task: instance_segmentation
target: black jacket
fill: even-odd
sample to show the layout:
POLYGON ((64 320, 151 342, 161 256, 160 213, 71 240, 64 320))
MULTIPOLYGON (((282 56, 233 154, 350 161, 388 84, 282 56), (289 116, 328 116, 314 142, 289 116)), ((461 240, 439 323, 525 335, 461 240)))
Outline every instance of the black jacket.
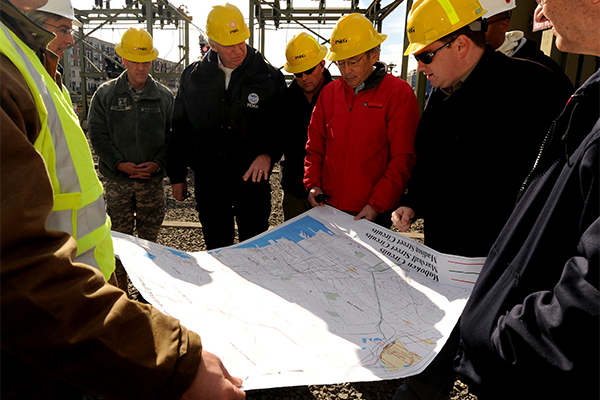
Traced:
POLYGON ((512 56, 514 58, 520 58, 533 61, 542 64, 570 83, 570 82, 568 77, 560 66, 555 60, 548 56, 541 50, 539 49, 535 40, 531 39, 522 38, 523 44, 512 56))
POLYGON ((457 367, 459 374, 475 389, 475 393, 485 399, 598 399, 599 354, 600 204, 600 167, 599 163, 600 129, 600 73, 596 72, 571 99, 547 139, 536 168, 528 181, 527 190, 491 250, 461 319, 461 342, 457 367))
POLYGON ((572 92, 569 85, 549 70, 538 64, 523 60, 510 58, 488 47, 482 58, 459 90, 448 96, 438 89, 433 90, 418 127, 415 141, 417 161, 408 184, 408 193, 401 198, 401 205, 409 206, 424 220, 425 244, 440 252, 471 257, 485 256, 511 213, 521 184, 531 169, 543 139, 553 121, 558 115, 572 92))
MULTIPOLYGON (((171 139, 169 143, 167 173, 173 184, 185 182, 187 167, 191 167, 196 174, 202 173, 203 184, 212 177, 217 177, 224 166, 234 169, 235 175, 241 177, 256 157, 262 154, 270 154, 272 163, 277 161, 281 156, 277 142, 280 138, 283 128, 280 122, 285 84, 284 78, 280 71, 266 63, 261 54, 247 45, 247 55, 242 64, 234 70, 227 91, 225 87, 225 73, 218 68, 218 54, 211 50, 202 60, 194 63, 184 70, 174 108, 171 139)), ((201 183, 201 179, 196 179, 197 185, 201 183)))
MULTIPOLYGON (((299 198, 307 198, 307 193, 304 187, 303 181, 304 173, 304 159, 306 155, 306 143, 308 139, 308 128, 314 107, 318 99, 320 92, 313 96, 312 101, 309 103, 302 89, 298 84, 294 78, 286 91, 286 128, 282 140, 284 160, 281 161, 281 183, 283 190, 299 198)), ((331 75, 327 69, 324 69, 323 74, 325 79, 323 87, 332 81, 331 75)))

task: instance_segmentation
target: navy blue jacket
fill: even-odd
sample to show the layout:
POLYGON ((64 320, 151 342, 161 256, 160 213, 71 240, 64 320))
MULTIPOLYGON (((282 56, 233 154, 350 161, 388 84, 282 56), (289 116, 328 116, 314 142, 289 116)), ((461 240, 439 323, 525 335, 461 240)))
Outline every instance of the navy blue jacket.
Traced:
POLYGON ((456 370, 481 399, 599 399, 599 305, 600 233, 599 188, 600 168, 599 162, 600 130, 600 72, 596 72, 572 97, 548 136, 534 170, 528 179, 525 192, 490 252, 461 319, 461 341, 456 370))
POLYGON ((218 54, 212 50, 200 61, 195 62, 185 69, 180 80, 180 85, 173 112, 172 134, 169 142, 168 153, 167 174, 173 183, 184 183, 188 166, 203 179, 196 179, 196 184, 209 185, 208 179, 219 179, 219 174, 224 168, 235 170, 234 176, 242 177, 256 157, 262 154, 269 154, 273 165, 281 156, 278 141, 284 128, 280 122, 286 81, 280 71, 265 62, 260 53, 247 45, 247 55, 242 64, 233 71, 228 88, 225 90, 225 74, 218 66, 218 54))
MULTIPOLYGON (((308 194, 305 189, 303 181, 304 175, 304 161, 306 154, 306 143, 308 139, 308 126, 310 122, 313 110, 318 99, 320 92, 313 96, 312 101, 309 103, 302 89, 294 78, 286 91, 286 128, 282 140, 284 160, 281 161, 281 183, 283 190, 299 198, 307 198, 308 194)), ((332 81, 331 75, 327 69, 324 69, 323 74, 325 79, 323 87, 332 81)))

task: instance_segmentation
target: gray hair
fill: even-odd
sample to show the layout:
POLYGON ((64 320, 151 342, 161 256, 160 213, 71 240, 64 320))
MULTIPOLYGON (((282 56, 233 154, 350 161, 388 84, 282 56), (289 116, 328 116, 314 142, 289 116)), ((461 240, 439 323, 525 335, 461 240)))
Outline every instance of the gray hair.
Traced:
POLYGON ((379 60, 379 58, 381 50, 380 45, 377 45, 377 46, 367 51, 366 54, 369 55, 376 53, 377 55, 377 60, 379 60))
POLYGON ((44 11, 34 10, 28 10, 23 13, 30 19, 38 25, 43 27, 49 20, 56 21, 62 18, 62 17, 56 14, 50 13, 44 11))

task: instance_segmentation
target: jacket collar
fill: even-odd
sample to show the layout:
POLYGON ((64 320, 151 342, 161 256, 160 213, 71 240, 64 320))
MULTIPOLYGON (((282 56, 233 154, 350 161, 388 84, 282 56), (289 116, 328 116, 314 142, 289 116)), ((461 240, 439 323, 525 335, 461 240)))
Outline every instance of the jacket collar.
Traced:
POLYGON ((347 89, 356 93, 356 94, 361 91, 372 89, 378 86, 387 74, 387 69, 384 63, 378 61, 374 65, 375 69, 363 83, 358 86, 365 85, 357 91, 349 86, 345 81, 343 77, 339 79, 347 89))
POLYGON ((9 0, 0 0, 2 6, 2 10, 0 14, 1 21, 23 42, 34 51, 50 75, 56 79, 57 72, 58 59, 57 55, 47 49, 47 45, 56 37, 53 33, 36 24, 15 7, 9 0))

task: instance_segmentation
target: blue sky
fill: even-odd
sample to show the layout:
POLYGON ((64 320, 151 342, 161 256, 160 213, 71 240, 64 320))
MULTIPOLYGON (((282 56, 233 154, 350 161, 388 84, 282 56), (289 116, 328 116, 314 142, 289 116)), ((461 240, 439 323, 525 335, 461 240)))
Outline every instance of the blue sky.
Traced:
MULTIPOLYGON (((405 11, 405 3, 401 3, 383 22, 383 33, 389 36, 382 45, 381 61, 398 64, 398 70, 402 59, 405 11)), ((267 30, 265 45, 265 57, 275 66, 279 68, 285 63, 285 44, 294 36, 304 30, 298 29, 285 29, 286 24, 282 22, 280 30, 267 30)), ((153 33, 156 47, 159 51, 159 57, 174 61, 178 61, 180 57, 178 47, 180 43, 179 34, 175 29, 161 29, 155 25, 153 33)), ((218 1, 196 0, 190 1, 170 0, 171 4, 177 7, 185 3, 188 13, 193 19, 193 24, 201 29, 205 27, 207 15, 213 5, 224 4, 226 0, 218 1)), ((95 32, 93 36, 112 43, 117 43, 126 29, 132 26, 145 28, 145 25, 128 25, 121 23, 118 25, 114 24, 95 32)), ((191 27, 190 32, 191 62, 199 57, 198 38, 200 32, 196 27, 191 27)), ((248 0, 228 0, 229 3, 237 6, 247 19, 249 6, 248 0)), ((93 8, 94 0, 72 0, 74 7, 78 9, 89 10, 93 8)), ((326 6, 333 8, 348 8, 350 3, 346 0, 326 0, 326 6)), ((312 0, 293 0, 293 7, 309 7, 316 8, 318 3, 312 0)), ((111 0, 111 8, 117 9, 125 7, 125 0, 111 0)), ((324 37, 330 38, 332 26, 316 30, 324 37)), ((370 1, 360 0, 360 8, 364 9, 369 5, 370 1)), ((392 0, 382 0, 382 7, 388 5, 392 0)), ((332 65, 332 72, 337 73, 337 69, 332 65)), ((258 48, 256 41, 254 47, 258 48)))

